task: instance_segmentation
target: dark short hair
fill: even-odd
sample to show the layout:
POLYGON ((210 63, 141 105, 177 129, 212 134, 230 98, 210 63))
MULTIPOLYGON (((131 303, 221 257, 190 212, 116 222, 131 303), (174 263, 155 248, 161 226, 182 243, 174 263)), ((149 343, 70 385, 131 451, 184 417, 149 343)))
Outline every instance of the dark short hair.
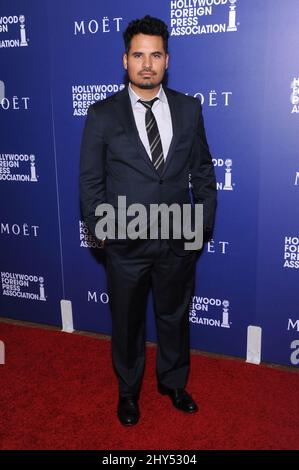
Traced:
POLYGON ((131 45, 131 41, 134 35, 141 34, 161 36, 163 40, 164 49, 167 54, 168 50, 168 43, 169 33, 166 24, 161 20, 157 18, 146 15, 144 18, 131 21, 124 32, 123 35, 125 46, 126 54, 129 50, 131 45))

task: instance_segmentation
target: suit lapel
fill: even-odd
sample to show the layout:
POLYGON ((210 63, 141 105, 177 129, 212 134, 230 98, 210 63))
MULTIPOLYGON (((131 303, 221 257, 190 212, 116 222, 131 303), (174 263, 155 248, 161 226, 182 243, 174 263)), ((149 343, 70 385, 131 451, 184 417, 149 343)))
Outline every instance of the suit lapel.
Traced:
POLYGON ((135 149, 136 147, 140 154, 147 164, 152 171, 156 173, 156 171, 143 145, 138 132, 132 108, 128 91, 126 87, 123 91, 116 95, 114 103, 116 110, 116 114, 120 120, 123 127, 125 131, 127 136, 131 142, 135 149))
MULTIPOLYGON (((134 116, 127 87, 122 91, 114 96, 114 104, 116 112, 116 116, 118 116, 125 131, 134 148, 137 148, 141 156, 154 173, 158 174, 154 167, 140 138, 139 135, 134 116)), ((173 135, 161 177, 164 174, 175 152, 175 148, 180 134, 180 130, 182 127, 180 124, 180 110, 175 97, 175 92, 171 91, 166 88, 163 88, 166 94, 169 106, 172 121, 173 135)))
POLYGON ((179 107, 175 98, 175 94, 174 92, 163 87, 165 93, 167 97, 168 102, 172 121, 173 136, 171 142, 168 153, 166 157, 166 161, 163 169, 162 176, 167 169, 174 154, 177 142, 179 138, 180 133, 180 129, 182 129, 182 125, 180 123, 180 111, 179 107))

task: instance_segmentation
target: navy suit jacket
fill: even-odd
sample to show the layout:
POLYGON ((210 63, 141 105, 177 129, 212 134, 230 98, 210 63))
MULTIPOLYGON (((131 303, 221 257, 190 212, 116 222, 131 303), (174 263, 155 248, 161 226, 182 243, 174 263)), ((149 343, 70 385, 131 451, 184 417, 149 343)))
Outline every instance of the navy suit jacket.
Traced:
POLYGON ((89 108, 82 139, 80 165, 80 194, 82 214, 91 233, 95 236, 95 227, 99 217, 95 216, 95 208, 102 203, 109 203, 116 208, 118 195, 126 196, 127 207, 133 203, 141 203, 145 205, 165 203, 169 205, 175 203, 180 205, 190 203, 189 176, 190 175, 194 202, 203 204, 204 231, 211 232, 213 228, 216 203, 216 184, 214 170, 205 132, 200 100, 164 87, 168 101, 172 119, 173 136, 161 176, 156 171, 142 143, 137 130, 127 86, 126 88, 105 100, 96 102, 89 108))

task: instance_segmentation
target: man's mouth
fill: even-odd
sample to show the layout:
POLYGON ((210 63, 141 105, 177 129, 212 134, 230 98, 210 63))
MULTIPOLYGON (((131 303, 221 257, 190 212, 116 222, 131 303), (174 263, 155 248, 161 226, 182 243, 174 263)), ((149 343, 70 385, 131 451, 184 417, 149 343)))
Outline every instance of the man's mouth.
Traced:
POLYGON ((150 77, 154 75, 152 72, 141 72, 141 76, 146 77, 150 77))

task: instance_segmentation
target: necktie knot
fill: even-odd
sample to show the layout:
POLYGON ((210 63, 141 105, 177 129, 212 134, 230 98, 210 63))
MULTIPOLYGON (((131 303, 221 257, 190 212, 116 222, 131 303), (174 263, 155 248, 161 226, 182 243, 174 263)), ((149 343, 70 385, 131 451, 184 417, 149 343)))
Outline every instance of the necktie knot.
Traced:
POLYGON ((155 98, 149 101, 146 101, 139 99, 139 102, 148 109, 151 109, 154 103, 155 102, 160 98, 156 97, 155 98))

